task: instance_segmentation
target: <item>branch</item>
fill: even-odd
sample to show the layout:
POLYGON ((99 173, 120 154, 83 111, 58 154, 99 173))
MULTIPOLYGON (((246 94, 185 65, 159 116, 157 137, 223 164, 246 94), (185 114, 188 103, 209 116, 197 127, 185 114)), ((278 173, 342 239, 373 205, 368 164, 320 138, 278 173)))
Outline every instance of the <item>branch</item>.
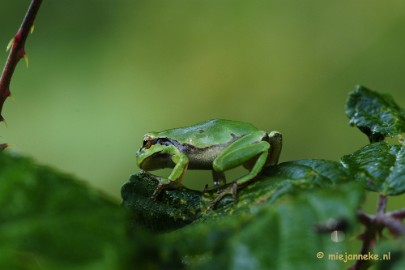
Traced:
POLYGON ((405 235, 405 227, 403 223, 399 220, 393 218, 389 216, 385 216, 380 219, 375 221, 385 226, 390 232, 393 236, 398 236, 405 235))
MULTIPOLYGON (((367 254, 373 247, 377 239, 377 238, 381 237, 382 231, 386 227, 394 237, 402 236, 405 235, 405 226, 400 219, 405 219, 405 209, 401 209, 399 210, 386 213, 387 199, 386 195, 380 195, 377 206, 377 212, 375 216, 368 214, 362 211, 358 211, 357 215, 358 221, 365 226, 365 231, 358 237, 363 241, 361 249, 359 254, 367 254)), ((362 270, 368 269, 371 264, 370 261, 364 260, 357 260, 354 265, 353 264, 348 270, 362 270)))
POLYGON ((383 215, 385 213, 387 202, 387 196, 380 194, 379 197, 377 207, 377 215, 383 215))
POLYGON ((0 79, 0 122, 5 120, 2 114, 2 109, 5 101, 7 97, 11 95, 10 90, 10 84, 12 76, 15 70, 17 64, 21 58, 26 57, 24 46, 27 38, 33 26, 35 18, 42 2, 42 0, 32 0, 24 19, 18 31, 15 36, 10 43, 11 49, 0 79))
MULTIPOLYGON (((359 239, 363 241, 362 246, 360 252, 360 254, 366 254, 371 249, 374 244, 376 240, 377 234, 377 228, 375 222, 375 218, 362 211, 358 211, 357 216, 360 222, 364 225, 365 225, 365 230, 359 237, 359 239)), ((358 260, 348 269, 351 270, 363 270, 368 269, 369 265, 370 267, 370 262, 365 260, 358 260)), ((380 209, 380 203, 379 201, 378 209, 380 209)))

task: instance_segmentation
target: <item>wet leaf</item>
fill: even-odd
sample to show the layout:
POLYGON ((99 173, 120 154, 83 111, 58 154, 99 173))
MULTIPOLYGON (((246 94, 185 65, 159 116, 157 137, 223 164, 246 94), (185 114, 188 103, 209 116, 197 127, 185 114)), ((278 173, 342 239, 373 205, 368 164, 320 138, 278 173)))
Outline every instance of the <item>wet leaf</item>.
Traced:
POLYGON ((339 237, 338 242, 333 242, 331 233, 322 233, 317 230, 317 226, 333 221, 345 220, 349 224, 353 224, 355 217, 356 210, 362 198, 362 187, 352 183, 337 187, 304 191, 295 195, 286 194, 274 203, 264 202, 259 208, 257 205, 244 212, 234 212, 211 214, 179 230, 161 236, 162 252, 172 259, 177 254, 181 254, 181 259, 190 269, 280 269, 284 270, 293 269, 342 269, 344 265, 342 261, 328 259, 329 254, 343 253, 348 251, 348 241, 344 237, 347 231, 339 231, 339 237), (324 252, 321 256, 319 252, 324 252))
POLYGON ((369 137, 370 142, 375 142, 383 140, 386 136, 395 136, 405 132, 405 112, 402 108, 398 106, 390 95, 380 94, 362 86, 358 86, 356 90, 350 93, 346 105, 346 114, 350 120, 349 122, 351 126, 356 126, 369 137))
POLYGON ((131 176, 130 181, 122 186, 121 193, 123 200, 123 206, 131 212, 132 220, 134 223, 155 232, 161 232, 176 229, 185 226, 198 218, 203 205, 203 196, 202 192, 182 188, 171 190, 164 190, 157 200, 152 200, 152 195, 158 183, 150 174, 140 173, 131 176))
MULTIPOLYGON (((259 206, 266 202, 272 202, 286 194, 291 194, 316 188, 334 186, 338 184, 350 182, 351 179, 344 168, 339 163, 325 160, 302 160, 298 161, 286 162, 270 168, 259 179, 238 191, 237 201, 233 202, 231 196, 223 198, 218 204, 214 215, 221 215, 229 212, 248 211, 253 207, 259 206)), ((204 193, 200 191, 191 190, 184 188, 167 190, 156 200, 151 199, 158 182, 148 174, 140 173, 131 177, 130 181, 123 186, 122 190, 123 204, 133 215, 135 222, 153 231, 168 231, 182 227, 202 217, 206 217, 205 213, 208 207, 219 191, 212 190, 204 193)))
POLYGON ((405 149, 403 145, 390 145, 384 142, 371 144, 366 146, 350 155, 344 156, 342 159, 342 163, 350 172, 356 180, 364 182, 367 189, 387 195, 397 195, 405 192, 405 149))
POLYGON ((347 171, 337 162, 322 160, 301 160, 279 164, 271 168, 264 173, 261 178, 238 191, 237 201, 233 202, 225 197, 214 211, 206 209, 215 195, 214 191, 204 193, 185 189, 164 191, 161 198, 153 202, 151 196, 157 183, 151 179, 140 175, 132 177, 130 182, 124 186, 124 205, 136 215, 137 221, 145 225, 152 224, 150 230, 158 228, 162 231, 170 231, 158 236, 159 250, 157 257, 162 268, 178 264, 190 269, 341 269, 342 262, 328 260, 326 256, 335 252, 347 252, 347 244, 342 237, 355 222, 355 213, 362 199, 364 190, 361 185, 352 181, 347 171), (194 210, 193 215, 186 215, 187 225, 180 222, 173 228, 173 218, 169 218, 163 209, 176 209, 177 213, 189 213, 191 204, 194 210), (331 233, 320 229, 331 223, 344 224, 341 228, 341 242, 332 242, 331 233), (325 258, 321 259, 316 258, 318 252, 325 252, 325 258))

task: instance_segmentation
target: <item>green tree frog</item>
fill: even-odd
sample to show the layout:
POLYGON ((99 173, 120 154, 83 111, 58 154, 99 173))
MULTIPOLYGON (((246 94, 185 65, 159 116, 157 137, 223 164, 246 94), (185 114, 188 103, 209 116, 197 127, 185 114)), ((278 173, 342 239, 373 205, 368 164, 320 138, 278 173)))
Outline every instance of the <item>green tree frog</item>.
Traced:
POLYGON ((277 164, 282 146, 282 134, 276 131, 268 132, 259 130, 251 124, 237 121, 218 119, 213 119, 191 126, 171 129, 159 132, 150 132, 145 134, 142 147, 136 153, 137 164, 142 170, 149 171, 165 168, 173 168, 168 178, 158 177, 159 183, 153 195, 155 199, 163 189, 180 187, 184 175, 187 169, 212 170, 214 185, 218 187, 224 186, 226 182, 224 171, 243 165, 249 172, 235 181, 214 199, 213 204, 217 203, 225 194, 232 194, 235 200, 237 189, 244 186, 253 179, 266 167, 277 164))

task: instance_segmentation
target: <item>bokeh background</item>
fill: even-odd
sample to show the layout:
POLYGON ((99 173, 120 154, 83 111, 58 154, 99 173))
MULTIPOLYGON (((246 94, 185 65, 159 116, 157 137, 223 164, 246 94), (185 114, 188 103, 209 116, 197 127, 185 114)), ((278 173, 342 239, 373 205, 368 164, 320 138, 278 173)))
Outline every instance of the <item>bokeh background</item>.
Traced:
MULTIPOLYGON (((344 111, 344 104, 348 93, 358 84, 392 95, 400 105, 405 106, 405 2, 372 0, 362 1, 324 1, 320 0, 298 1, 240 1, 88 0, 45 0, 38 14, 34 33, 29 37, 26 50, 30 60, 28 69, 20 62, 11 85, 12 98, 6 101, 3 113, 8 125, 0 124, 0 140, 14 145, 9 151, 33 157, 41 164, 45 164, 76 176, 119 200, 121 187, 131 174, 138 171, 135 162, 135 152, 141 144, 143 133, 193 124, 212 118, 224 118, 250 122, 264 130, 280 130, 283 134, 285 143, 280 161, 310 158, 338 160, 341 156, 352 152, 368 143, 367 138, 356 129, 349 126, 344 111)), ((0 6, 0 48, 5 48, 19 26, 30 1, 2 0, 0 6)), ((193 182, 193 177, 187 176, 186 185, 192 187, 203 186, 193 182)), ((4 64, 8 53, 2 50, 0 54, 0 63, 4 64)), ((398 197, 395 204, 404 204, 398 197)))

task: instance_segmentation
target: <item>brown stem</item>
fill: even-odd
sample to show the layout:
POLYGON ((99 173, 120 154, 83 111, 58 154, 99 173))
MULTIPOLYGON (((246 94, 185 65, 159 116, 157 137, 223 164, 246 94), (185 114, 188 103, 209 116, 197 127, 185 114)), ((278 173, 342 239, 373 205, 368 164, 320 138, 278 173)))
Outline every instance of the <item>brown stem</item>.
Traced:
POLYGON ((4 121, 2 114, 2 109, 5 101, 8 96, 10 96, 10 82, 16 66, 20 59, 25 56, 25 51, 24 46, 29 33, 34 23, 35 18, 42 2, 42 0, 32 0, 27 12, 22 23, 13 40, 10 52, 8 57, 0 79, 0 121, 4 121))
POLYGON ((377 215, 380 214, 384 214, 386 209, 387 201, 387 196, 380 194, 379 197, 377 208, 377 215))
MULTIPOLYGON (((359 254, 367 254, 373 247, 378 237, 381 237, 383 228, 387 228, 394 237, 398 236, 405 235, 405 226, 401 220, 405 218, 405 209, 401 209, 399 210, 386 213, 387 200, 387 196, 380 194, 377 206, 377 212, 375 216, 366 213, 362 211, 358 211, 357 216, 359 222, 363 224, 365 227, 364 233, 360 235, 360 239, 363 241, 361 249, 359 254)), ((370 261, 364 260, 357 260, 354 265, 349 268, 349 270, 353 270, 368 269, 371 264, 370 261)))
MULTIPOLYGON (((365 227, 363 234, 361 234, 359 238, 363 241, 362 246, 360 252, 360 254, 366 254, 371 248, 375 242, 377 235, 377 227, 375 223, 374 224, 375 218, 361 211, 359 211, 357 215, 357 216, 359 220, 365 227)), ((363 260, 357 260, 354 265, 353 265, 348 269, 351 270, 356 270, 367 269, 370 265, 369 261, 363 260)))
POLYGON ((405 227, 402 221, 401 221, 390 216, 386 215, 387 216, 384 216, 380 219, 375 221, 382 225, 386 227, 394 237, 395 236, 405 235, 405 227))
POLYGON ((368 226, 372 223, 373 219, 373 217, 361 210, 360 209, 357 213, 357 217, 358 219, 363 225, 368 226))

